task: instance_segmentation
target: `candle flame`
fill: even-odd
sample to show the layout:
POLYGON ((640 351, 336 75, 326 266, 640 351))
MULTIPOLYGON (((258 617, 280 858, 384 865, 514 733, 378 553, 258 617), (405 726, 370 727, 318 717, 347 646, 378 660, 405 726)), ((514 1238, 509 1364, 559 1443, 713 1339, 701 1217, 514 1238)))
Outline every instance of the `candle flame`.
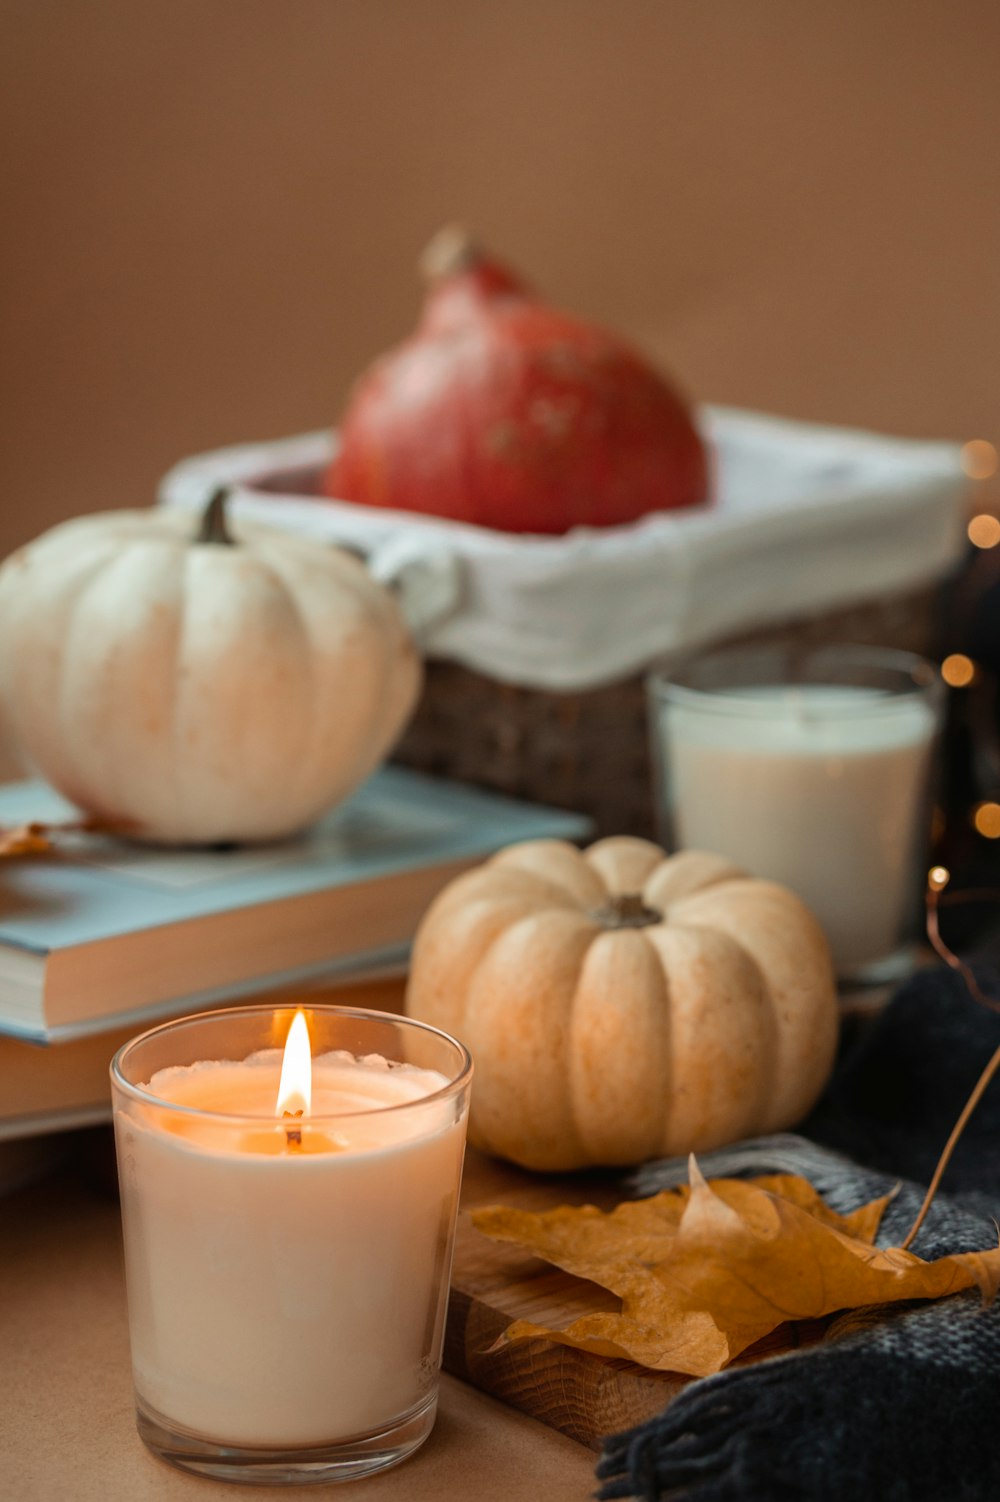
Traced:
POLYGON ((944 867, 939 865, 931 868, 928 874, 928 885, 935 892, 940 892, 946 887, 950 879, 950 872, 944 867))
POLYGON ((294 1016, 285 1043, 276 1108, 276 1115, 308 1115, 311 1107, 311 1087, 312 1077, 310 1040, 307 1022, 303 1010, 299 1009, 294 1016))

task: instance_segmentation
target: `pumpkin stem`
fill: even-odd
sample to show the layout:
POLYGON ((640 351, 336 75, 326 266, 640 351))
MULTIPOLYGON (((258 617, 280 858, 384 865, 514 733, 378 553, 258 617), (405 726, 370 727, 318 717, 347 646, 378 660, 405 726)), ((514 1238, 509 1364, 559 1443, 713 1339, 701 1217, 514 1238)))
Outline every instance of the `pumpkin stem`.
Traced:
POLYGON ((605 905, 593 912, 592 916, 607 929, 639 928, 662 922, 663 913, 646 905, 639 893, 626 893, 611 897, 605 905))
POLYGON ((464 322, 470 315, 470 310, 500 298, 529 295, 522 280, 484 251, 472 235, 461 226, 449 225, 438 232, 426 248, 420 260, 420 271, 429 293, 428 313, 436 302, 438 329, 450 327, 455 321, 464 322))
POLYGON ((426 282, 433 284, 478 264, 482 257, 481 249, 475 239, 465 227, 458 224, 447 224, 435 234, 420 257, 419 268, 421 275, 426 282))
POLYGON ((229 493, 228 487, 222 487, 213 492, 203 514, 199 530, 194 539, 196 544, 215 544, 235 546, 235 540, 229 531, 226 522, 225 506, 229 493))

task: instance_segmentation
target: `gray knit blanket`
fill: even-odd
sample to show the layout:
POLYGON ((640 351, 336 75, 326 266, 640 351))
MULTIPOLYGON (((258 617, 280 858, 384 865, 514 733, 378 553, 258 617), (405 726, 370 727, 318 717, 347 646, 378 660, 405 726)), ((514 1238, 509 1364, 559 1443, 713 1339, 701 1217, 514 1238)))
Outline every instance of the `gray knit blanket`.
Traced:
MULTIPOLYGON (((985 1310, 977 1291, 934 1303, 894 1307, 875 1318, 836 1321, 837 1334, 817 1346, 692 1383, 660 1416, 607 1441, 597 1471, 602 1499, 635 1497, 648 1502, 939 1502, 1000 1502, 1000 1301, 985 1310)), ((823 1100, 800 1134, 759 1138, 699 1158, 704 1173, 717 1177, 788 1171, 804 1175, 842 1214, 904 1181, 882 1220, 879 1245, 898 1244, 913 1222, 941 1148, 976 1078, 1000 1042, 1000 1017, 976 1005, 954 971, 926 971, 909 982, 843 1060, 823 1100)), ((987 1091, 960 1144, 939 1194, 911 1250, 926 1258, 996 1245, 1000 1200, 1000 1077, 987 1091)), ((687 1164, 675 1159, 646 1165, 631 1181, 632 1192, 646 1195, 686 1180, 687 1164)), ((980 971, 979 980, 989 995, 1000 996, 1000 974, 980 971)))

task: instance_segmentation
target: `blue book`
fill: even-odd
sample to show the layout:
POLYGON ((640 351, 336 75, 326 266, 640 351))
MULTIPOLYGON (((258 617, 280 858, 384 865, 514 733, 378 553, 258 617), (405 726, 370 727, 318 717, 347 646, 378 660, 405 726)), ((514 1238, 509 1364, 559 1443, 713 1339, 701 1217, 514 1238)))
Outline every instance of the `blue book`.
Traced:
MULTIPOLYGON (((60 835, 55 853, 0 860, 0 1033, 41 1041, 67 1040, 122 1024, 213 1006, 238 996, 404 958, 420 918, 435 895, 455 876, 510 842, 547 837, 581 840, 591 828, 585 817, 525 803, 396 767, 386 767, 309 832, 285 842, 220 850, 171 849, 133 844, 91 834, 60 835)), ((71 819, 79 815, 44 783, 26 782, 0 787, 0 826, 71 819)))

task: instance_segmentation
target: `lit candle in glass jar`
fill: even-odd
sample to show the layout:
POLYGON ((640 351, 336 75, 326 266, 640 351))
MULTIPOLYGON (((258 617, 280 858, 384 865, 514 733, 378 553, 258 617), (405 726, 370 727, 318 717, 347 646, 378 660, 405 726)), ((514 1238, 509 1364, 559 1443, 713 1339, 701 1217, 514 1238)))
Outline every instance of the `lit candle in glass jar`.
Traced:
POLYGON ((312 1009, 313 1048, 300 1013, 282 1049, 274 1045, 288 1017, 265 1008, 241 1008, 167 1024, 125 1046, 112 1065, 133 1362, 140 1434, 165 1459, 212 1474, 273 1479, 360 1474, 400 1460, 425 1438, 433 1422, 471 1069, 466 1050, 445 1035, 405 1019, 335 1008, 312 1009))

